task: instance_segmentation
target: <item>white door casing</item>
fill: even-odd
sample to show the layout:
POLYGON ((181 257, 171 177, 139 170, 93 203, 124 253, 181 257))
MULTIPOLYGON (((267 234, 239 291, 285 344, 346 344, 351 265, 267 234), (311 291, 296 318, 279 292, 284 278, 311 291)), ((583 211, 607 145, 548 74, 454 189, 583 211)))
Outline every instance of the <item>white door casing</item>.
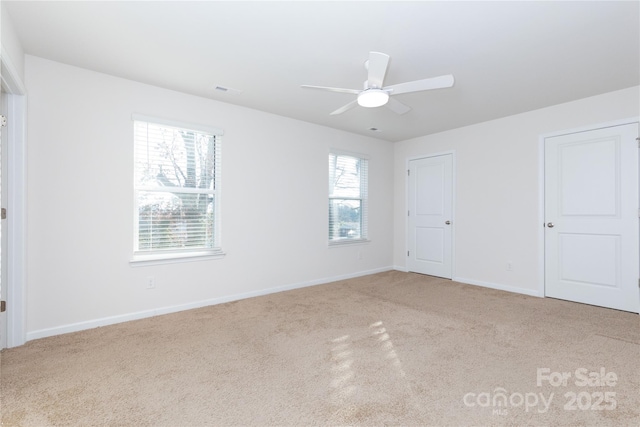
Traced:
POLYGON ((639 256, 640 237, 639 233, 638 142, 638 124, 634 123, 545 138, 545 296, 634 312, 638 313, 640 306, 640 294, 638 286, 640 261, 639 256))
MULTIPOLYGON (((7 205, 7 135, 6 129, 7 99, 6 95, 0 87, 0 206, 4 209, 7 205)), ((7 301, 7 254, 8 243, 7 234, 7 222, 5 218, 0 218, 0 300, 7 301)), ((5 310, 0 313, 0 349, 7 348, 7 316, 5 310)))
POLYGON ((453 275, 453 243, 452 239, 453 217, 453 154, 443 154, 409 161, 408 178, 408 240, 407 267, 409 271, 451 279, 453 275))
POLYGON ((26 147, 25 143, 26 121, 26 91, 18 71, 4 51, 0 56, 1 70, 0 79, 6 102, 5 106, 8 120, 5 143, 7 148, 6 165, 7 180, 2 184, 7 195, 6 207, 8 211, 6 222, 7 252, 3 260, 7 262, 6 275, 7 282, 2 284, 7 303, 6 320, 7 333, 6 338, 7 347, 14 347, 26 343, 26 277, 27 273, 26 264, 26 147))

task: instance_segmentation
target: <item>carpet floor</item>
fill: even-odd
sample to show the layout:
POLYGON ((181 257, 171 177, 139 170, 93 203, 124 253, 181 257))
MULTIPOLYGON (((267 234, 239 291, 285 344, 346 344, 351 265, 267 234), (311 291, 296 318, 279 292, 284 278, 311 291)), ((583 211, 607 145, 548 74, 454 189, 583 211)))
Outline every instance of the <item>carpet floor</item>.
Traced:
POLYGON ((640 324, 639 315, 558 300, 536 298, 457 283, 422 275, 393 271, 38 340, 1 352, 1 418, 3 426, 198 426, 417 425, 466 426, 476 425, 640 426, 640 324))

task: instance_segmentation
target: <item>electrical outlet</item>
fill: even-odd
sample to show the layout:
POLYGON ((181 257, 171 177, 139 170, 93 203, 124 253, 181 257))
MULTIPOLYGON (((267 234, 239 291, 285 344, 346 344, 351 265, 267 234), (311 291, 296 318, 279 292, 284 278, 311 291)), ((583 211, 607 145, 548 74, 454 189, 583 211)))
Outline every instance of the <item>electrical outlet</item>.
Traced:
POLYGON ((511 271, 513 270, 512 263, 510 260, 509 263, 508 261, 506 265, 506 269, 507 271, 511 271))
POLYGON ((155 278, 152 276, 148 276, 150 277, 147 277, 146 285, 146 289, 155 289, 155 278))

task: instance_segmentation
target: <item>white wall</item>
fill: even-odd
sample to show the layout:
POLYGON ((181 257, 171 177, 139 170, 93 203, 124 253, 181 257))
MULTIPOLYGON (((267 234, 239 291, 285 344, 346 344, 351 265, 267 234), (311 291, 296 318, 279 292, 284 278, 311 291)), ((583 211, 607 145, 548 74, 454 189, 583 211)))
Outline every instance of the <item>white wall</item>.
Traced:
POLYGON ((456 155, 455 279, 536 295, 539 281, 538 210, 539 135, 640 115, 637 87, 393 144, 219 102, 149 86, 26 55, 25 80, 28 91, 28 227, 27 339, 34 338, 267 292, 279 287, 287 288, 388 269, 393 265, 404 270, 406 249, 406 159, 454 149, 456 155), (224 259, 155 266, 131 267, 133 216, 132 173, 132 112, 223 128, 223 247, 227 254, 224 259), (327 248, 327 154, 330 147, 367 154, 370 158, 370 245, 327 248), (145 277, 155 276, 157 289, 145 290, 145 277), (513 264, 513 271, 506 271, 506 262, 513 264))
POLYGON ((0 37, 2 49, 3 61, 13 67, 14 76, 12 77, 23 80, 24 74, 24 52, 21 44, 15 32, 12 20, 1 1, 0 3, 0 12, 1 16, 0 27, 1 25, 0 37))
POLYGON ((538 238, 540 224, 539 215, 539 136, 543 134, 640 116, 640 87, 635 87, 470 126, 401 142, 394 145, 395 169, 394 198, 394 265, 399 269, 406 269, 406 179, 407 159, 450 150, 455 150, 456 171, 454 279, 461 281, 495 287, 534 295, 538 294, 540 250, 538 238), (506 262, 511 262, 514 270, 506 271, 506 262))
POLYGON ((388 269, 392 266, 393 147, 390 143, 105 75, 26 55, 24 80, 28 89, 28 267, 27 339, 35 338, 172 310, 166 307, 185 308, 241 296, 257 294, 276 287, 300 285, 388 269), (133 199, 132 182, 133 171, 132 112, 223 128, 222 223, 224 259, 132 268, 133 199), (327 248, 327 155, 331 147, 370 155, 370 245, 327 248), (146 276, 155 276, 156 290, 145 290, 146 276))

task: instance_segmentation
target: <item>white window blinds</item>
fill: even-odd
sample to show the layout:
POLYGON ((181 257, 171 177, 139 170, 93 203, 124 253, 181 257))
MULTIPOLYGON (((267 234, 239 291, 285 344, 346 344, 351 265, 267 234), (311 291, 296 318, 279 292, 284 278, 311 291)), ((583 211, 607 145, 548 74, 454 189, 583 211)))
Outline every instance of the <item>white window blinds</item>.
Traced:
POLYGON ((332 152, 329 156, 329 243, 344 243, 367 239, 367 214, 368 160, 362 157, 332 152))
POLYGON ((220 136, 210 132, 134 119, 134 153, 135 227, 134 254, 199 252, 214 253, 219 251, 220 172, 221 148, 220 136))

